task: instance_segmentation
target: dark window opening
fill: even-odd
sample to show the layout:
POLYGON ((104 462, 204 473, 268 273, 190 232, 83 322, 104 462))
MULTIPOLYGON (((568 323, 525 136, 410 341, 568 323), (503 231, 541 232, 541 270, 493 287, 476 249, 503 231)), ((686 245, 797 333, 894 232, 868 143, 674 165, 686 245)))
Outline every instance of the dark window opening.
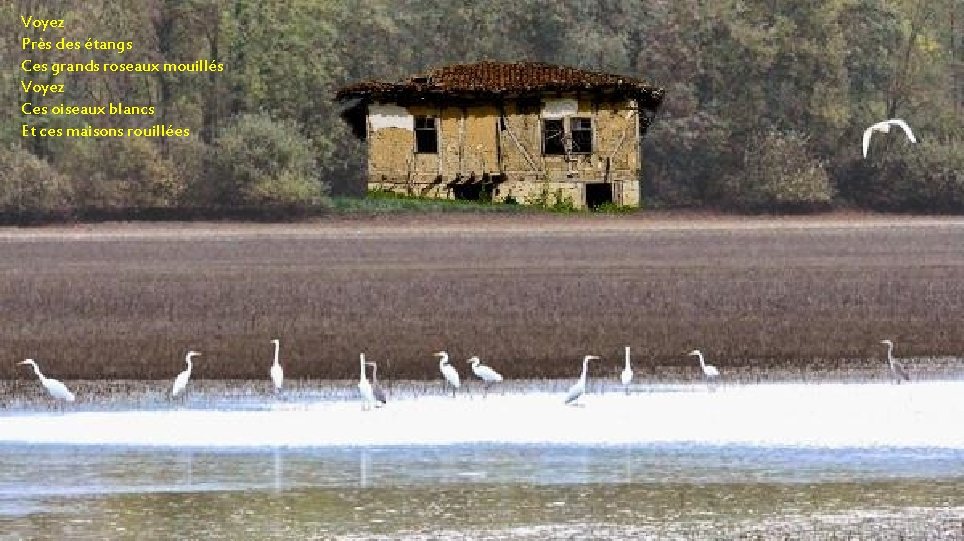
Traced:
POLYGON ((474 184, 460 184, 453 186, 453 194, 456 200, 488 201, 492 201, 493 188, 493 184, 485 184, 478 183, 474 184))
POLYGON ((602 205, 613 203, 613 192, 611 183, 589 183, 585 185, 586 206, 591 209, 595 209, 602 205))
POLYGON ((497 187, 505 181, 504 175, 500 174, 491 174, 485 173, 479 178, 473 173, 467 178, 459 176, 447 185, 452 189, 455 200, 469 200, 487 202, 492 202, 494 195, 498 195, 499 191, 497 187))
POLYGON ((416 144, 416 153, 438 153, 438 148, 437 119, 434 117, 420 116, 416 116, 414 120, 416 144))
POLYGON ((565 155, 564 136, 564 127, 562 119, 543 119, 543 155, 565 155))
POLYGON ((592 125, 591 118, 581 117, 574 117, 570 119, 570 128, 572 143, 572 147, 571 151, 575 153, 592 153, 592 125))

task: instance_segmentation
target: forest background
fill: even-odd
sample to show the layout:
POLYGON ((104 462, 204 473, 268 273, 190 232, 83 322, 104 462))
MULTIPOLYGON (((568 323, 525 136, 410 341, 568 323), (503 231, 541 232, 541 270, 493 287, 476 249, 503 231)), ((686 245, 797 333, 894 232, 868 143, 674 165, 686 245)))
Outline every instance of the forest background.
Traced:
POLYGON ((964 212, 964 39, 964 3, 952 0, 826 0, 814 3, 759 0, 606 0, 594 1, 495 0, 470 6, 456 0, 292 0, 284 3, 249 0, 86 0, 20 0, 0 8, 0 51, 0 218, 16 222, 45 217, 160 215, 281 209, 326 210, 364 194, 365 149, 338 115, 334 92, 347 83, 368 79, 395 80, 445 64, 480 60, 539 61, 637 77, 665 88, 667 97, 644 141, 642 183, 645 208, 710 208, 730 211, 777 212, 847 208, 936 213, 964 212), (22 103, 154 105, 156 114, 145 123, 190 128, 191 137, 46 138, 21 136, 24 122, 51 127, 117 125, 111 117, 24 116, 22 103), (220 62, 224 72, 168 73, 30 74, 35 83, 65 83, 65 94, 43 96, 22 90, 20 60, 30 57, 38 61, 220 62), (23 51, 21 37, 39 35, 21 24, 20 15, 65 20, 65 29, 46 38, 131 40, 135 47, 121 55, 114 51, 23 51), (861 156, 861 134, 868 125, 893 116, 907 120, 920 140, 913 146, 902 137, 876 135, 868 159, 861 156))

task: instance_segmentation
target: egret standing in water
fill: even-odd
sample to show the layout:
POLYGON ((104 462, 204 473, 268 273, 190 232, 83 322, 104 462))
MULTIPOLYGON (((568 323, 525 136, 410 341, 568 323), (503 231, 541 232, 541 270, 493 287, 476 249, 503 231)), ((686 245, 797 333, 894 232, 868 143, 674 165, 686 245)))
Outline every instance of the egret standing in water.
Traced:
POLYGON ((565 400, 565 404, 572 404, 586 392, 587 374, 589 361, 594 360, 599 360, 599 356, 590 355, 586 355, 583 360, 583 366, 581 375, 579 380, 569 389, 565 400))
POLYGON ((453 388, 453 398, 456 394, 456 390, 460 387, 460 380, 459 375, 455 368, 449 364, 449 358, 447 352, 441 351, 434 354, 434 356, 440 357, 439 366, 441 372, 444 378, 453 388))
POLYGON ((284 377, 282 368, 279 361, 280 347, 280 339, 272 339, 271 341, 274 345, 274 360, 269 372, 272 381, 273 381, 276 391, 280 391, 282 386, 284 377))
POLYGON ((367 379, 365 355, 361 352, 360 357, 360 380, 358 384, 358 388, 360 392, 362 400, 362 410, 364 411, 370 409, 374 405, 375 401, 372 385, 367 379))
POLYGON ((630 346, 625 346, 625 366, 621 374, 621 381, 625 388, 626 394, 629 394, 629 387, 632 382, 633 376, 633 371, 631 367, 630 350, 630 346))
POLYGON ((172 389, 172 397, 175 397, 181 393, 187 386, 192 370, 192 357, 201 355, 200 353, 193 351, 189 351, 186 356, 185 361, 188 367, 178 375, 175 380, 172 389))
POLYGON ((32 359, 27 359, 18 363, 21 365, 31 365, 35 373, 38 377, 42 385, 53 398, 71 403, 75 400, 75 396, 63 383, 56 379, 45 377, 40 370, 36 362, 32 359))
POLYGON ((897 384, 900 384, 902 380, 905 381, 909 381, 909 375, 903 366, 894 359, 892 353, 894 346, 892 340, 886 339, 879 342, 887 346, 887 356, 890 368, 892 373, 895 378, 897 384))
POLYGON ((719 377, 719 372, 716 367, 705 363, 703 355, 701 351, 696 348, 687 355, 698 357, 705 378, 710 382, 715 381, 715 378, 719 377))
POLYGON ((477 377, 483 380, 484 388, 484 397, 487 396, 487 390, 490 384, 503 381, 503 378, 500 374, 490 367, 482 364, 478 356, 472 356, 467 362, 472 365, 472 371, 477 377))
POLYGON ((376 407, 380 407, 379 404, 384 406, 387 402, 387 397, 383 388, 378 384, 377 375, 377 364, 373 361, 367 361, 366 365, 373 367, 372 387, 374 399, 376 403, 376 407))
POLYGON ((865 130, 863 136, 863 157, 866 159, 871 138, 873 132, 889 133, 891 126, 894 125, 903 129, 911 143, 917 143, 916 138, 906 122, 900 119, 891 119, 874 124, 865 130))

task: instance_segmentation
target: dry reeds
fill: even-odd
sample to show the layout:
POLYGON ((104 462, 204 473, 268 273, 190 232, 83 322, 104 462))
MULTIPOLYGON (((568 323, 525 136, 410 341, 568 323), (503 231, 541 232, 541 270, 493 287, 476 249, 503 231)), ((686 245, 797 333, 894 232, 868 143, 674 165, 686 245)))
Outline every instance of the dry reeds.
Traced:
POLYGON ((435 379, 439 373, 432 353, 444 348, 457 360, 476 354, 509 378, 576 377, 582 354, 603 355, 597 374, 619 371, 623 345, 631 345, 638 377, 699 375, 685 352, 699 346, 724 374, 735 371, 763 380, 768 370, 826 371, 872 370, 883 360, 879 339, 895 339, 899 358, 964 353, 964 334, 959 330, 964 304, 964 228, 953 226, 854 228, 763 228, 668 230, 596 226, 588 219, 578 231, 503 228, 487 233, 490 218, 473 233, 445 233, 444 226, 417 220, 402 233, 389 235, 352 234, 319 236, 260 237, 257 230, 223 239, 216 234, 87 240, 12 238, 3 243, 0 261, 0 334, 7 362, 0 363, 0 378, 32 378, 14 361, 35 357, 52 378, 169 379, 182 369, 186 350, 202 350, 194 378, 266 378, 272 355, 271 338, 282 338, 282 363, 288 378, 354 379, 360 350, 377 361, 383 378, 435 379))

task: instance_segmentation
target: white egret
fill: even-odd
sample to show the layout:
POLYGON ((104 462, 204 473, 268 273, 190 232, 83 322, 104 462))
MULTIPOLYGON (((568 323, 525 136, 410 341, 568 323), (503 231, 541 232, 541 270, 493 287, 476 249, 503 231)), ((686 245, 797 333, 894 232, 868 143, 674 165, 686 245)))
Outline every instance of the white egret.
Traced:
POLYGON ((490 384, 503 381, 503 377, 500 374, 490 367, 482 364, 478 356, 472 356, 467 362, 472 365, 472 370, 474 374, 484 382, 484 398, 487 394, 487 390, 490 384))
POLYGON ((366 365, 373 367, 372 385, 373 393, 376 403, 376 407, 380 407, 379 404, 384 406, 387 402, 387 397, 383 388, 378 384, 377 375, 377 363, 373 361, 367 361, 366 365))
POLYGON ((455 397, 456 390, 460 387, 460 380, 459 375, 455 368, 448 364, 449 362, 449 357, 446 351, 441 351, 434 354, 434 356, 440 357, 439 366, 441 372, 444 378, 453 388, 453 397, 455 397))
POLYGON ((53 398, 70 402, 75 401, 75 396, 63 383, 56 379, 45 377, 41 372, 36 362, 32 359, 27 359, 18 363, 22 365, 31 365, 35 373, 38 377, 42 385, 53 398))
POLYGON ((274 345, 274 360, 269 372, 272 381, 273 381, 276 391, 280 390, 282 386, 284 377, 282 368, 279 361, 280 345, 280 339, 272 339, 271 341, 274 345))
POLYGON ((709 379, 715 378, 719 376, 719 372, 715 366, 709 365, 705 363, 703 355, 701 351, 696 348, 687 355, 694 356, 698 356, 699 360, 704 376, 709 379))
POLYGON ((903 366, 894 359, 892 353, 894 346, 892 340, 886 339, 879 342, 887 346, 887 356, 892 373, 896 379, 896 383, 899 384, 903 381, 910 381, 909 375, 903 366))
POLYGON ((360 357, 360 379, 358 385, 362 400, 362 411, 371 409, 375 402, 372 385, 367 379, 365 355, 361 352, 360 357))
POLYGON ((599 360, 599 356, 590 355, 586 355, 583 360, 583 369, 579 380, 569 389, 565 400, 565 404, 571 404, 573 403, 586 392, 587 375, 589 360, 599 360))
POLYGON ((174 382, 171 393, 173 398, 181 393, 187 386, 192 370, 192 357, 202 355, 195 351, 189 351, 186 356, 185 360, 187 367, 185 370, 178 374, 174 382))
POLYGON ((633 376, 633 371, 631 367, 630 350, 630 346, 625 346, 625 366, 621 373, 621 380, 622 384, 626 387, 626 393, 629 394, 629 386, 632 382, 633 376))
POLYGON ((916 139, 911 129, 906 122, 900 119, 891 119, 874 124, 865 130, 863 134, 863 157, 866 158, 868 151, 871 137, 874 132, 889 133, 892 124, 898 126, 903 129, 911 143, 917 143, 916 139))

